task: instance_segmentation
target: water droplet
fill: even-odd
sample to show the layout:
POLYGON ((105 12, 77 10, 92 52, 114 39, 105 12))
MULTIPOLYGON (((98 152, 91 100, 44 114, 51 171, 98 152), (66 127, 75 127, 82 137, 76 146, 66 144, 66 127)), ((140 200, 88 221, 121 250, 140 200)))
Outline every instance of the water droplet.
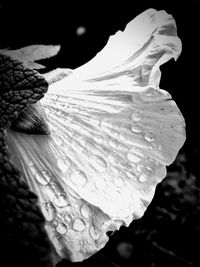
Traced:
POLYGON ((130 150, 127 154, 127 157, 129 161, 136 163, 140 161, 141 159, 135 154, 131 151, 130 150))
POLYGON ((56 211, 54 207, 51 202, 44 202, 43 204, 42 202, 41 209, 47 221, 52 221, 55 217, 56 211))
POLYGON ((56 228, 57 232, 61 234, 65 234, 67 230, 67 228, 65 224, 61 223, 59 223, 56 228))
POLYGON ((132 113, 131 118, 134 122, 137 122, 141 120, 142 118, 141 112, 139 111, 134 111, 136 112, 132 113))
POLYGON ((140 133, 141 131, 141 130, 138 126, 132 125, 131 127, 131 131, 135 133, 140 133))
POLYGON ((137 165, 136 169, 139 173, 140 172, 144 169, 144 166, 140 164, 138 165, 137 165))
POLYGON ((59 116, 63 113, 59 110, 57 112, 56 110, 56 115, 59 116))
POLYGON ((84 204, 81 208, 81 213, 85 218, 89 218, 91 213, 91 209, 88 205, 84 204))
POLYGON ((40 184, 45 185, 46 185, 50 182, 51 178, 50 174, 46 171, 42 171, 39 175, 38 172, 35 176, 36 179, 40 184))
POLYGON ((103 138, 102 136, 98 135, 94 135, 93 137, 94 141, 98 143, 98 144, 102 144, 104 139, 103 138))
POLYGON ((135 181, 137 181, 137 179, 135 173, 132 171, 127 171, 126 173, 127 177, 135 181))
POLYGON ((67 199, 64 198, 64 196, 59 196, 55 198, 54 199, 54 203, 56 206, 62 208, 60 207, 64 207, 68 205, 67 199))
POLYGON ((125 141, 126 139, 124 135, 123 134, 119 134, 119 138, 121 141, 125 141))
POLYGON ((119 144, 118 147, 118 149, 122 151, 122 152, 126 152, 128 149, 128 147, 122 144, 119 144))
POLYGON ((46 115, 50 115, 51 111, 51 109, 49 108, 45 108, 45 110, 44 110, 46 115))
POLYGON ((158 145, 157 148, 157 149, 161 151, 163 147, 162 145, 158 145))
POLYGON ((60 170, 62 170, 62 172, 65 172, 69 169, 70 165, 68 162, 62 159, 59 159, 57 162, 57 164, 60 170))
POLYGON ((109 142, 110 147, 115 148, 117 148, 118 144, 118 142, 116 140, 112 139, 110 139, 109 142))
POLYGON ((147 135, 146 133, 144 137, 145 139, 145 140, 149 142, 153 142, 154 140, 154 135, 151 133, 147 133, 147 135))
POLYGON ((94 156, 90 158, 90 163, 97 171, 102 172, 106 170, 107 168, 107 164, 106 162, 102 157, 98 156, 94 156))
POLYGON ((30 167, 33 167, 34 166, 34 162, 33 161, 29 161, 29 163, 28 163, 30 167))
POLYGON ((142 183, 147 181, 148 176, 145 174, 141 174, 139 177, 139 181, 142 182, 142 183))
POLYGON ((75 219, 73 223, 73 229, 77 231, 83 231, 85 228, 85 224, 83 220, 78 218, 79 219, 75 219))
POLYGON ((87 182, 87 178, 86 174, 82 171, 78 170, 79 171, 74 171, 71 176, 71 181, 76 185, 80 186, 84 186, 87 182))
POLYGON ((98 239, 100 235, 98 230, 92 226, 91 225, 89 232, 91 237, 95 240, 97 240, 98 239))

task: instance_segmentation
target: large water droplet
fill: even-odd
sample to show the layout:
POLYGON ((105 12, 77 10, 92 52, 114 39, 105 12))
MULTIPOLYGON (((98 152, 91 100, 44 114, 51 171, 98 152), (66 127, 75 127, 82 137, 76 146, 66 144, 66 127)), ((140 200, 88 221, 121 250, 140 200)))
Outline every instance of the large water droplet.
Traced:
POLYGON ((52 203, 50 202, 44 202, 43 204, 42 202, 41 209, 47 221, 52 221, 55 217, 56 211, 52 203))
POLYGON ((67 228, 65 224, 61 223, 59 223, 56 228, 57 232, 61 234, 65 234, 67 230, 67 228))
POLYGON ((89 206, 85 204, 81 207, 81 213, 85 218, 89 218, 91 213, 91 210, 89 206))
POLYGON ((56 206, 61 208, 67 206, 68 205, 67 198, 65 200, 64 196, 59 196, 55 198, 54 199, 54 203, 56 206))
POLYGON ((132 125, 131 127, 131 131, 135 133, 141 133, 141 129, 137 126, 136 125, 132 125))
POLYGON ((46 170, 42 171, 41 173, 37 173, 35 176, 36 180, 41 184, 43 185, 47 185, 50 181, 52 177, 51 176, 46 170))
POLYGON ((78 218, 74 220, 73 225, 73 229, 77 231, 83 231, 85 228, 85 224, 83 220, 78 218))
POLYGON ((132 113, 131 118, 134 122, 137 122, 141 120, 142 119, 142 115, 140 111, 134 111, 136 112, 132 113))
POLYGON ((144 137, 145 139, 145 140, 149 142, 153 142, 154 140, 154 135, 151 133, 147 133, 147 135, 146 133, 144 137))
POLYGON ((102 172, 106 170, 107 168, 107 164, 105 160, 100 156, 94 156, 90 158, 90 163, 97 171, 102 172))
POLYGON ((91 237, 95 240, 97 240, 100 236, 99 231, 95 228, 92 226, 91 225, 89 232, 91 237))
POLYGON ((76 185, 80 186, 84 186, 87 182, 87 178, 86 174, 82 171, 78 170, 79 171, 74 171, 71 176, 71 181, 76 185))
POLYGON ((136 163, 140 161, 141 159, 135 154, 131 151, 130 150, 127 154, 127 157, 129 161, 136 163))

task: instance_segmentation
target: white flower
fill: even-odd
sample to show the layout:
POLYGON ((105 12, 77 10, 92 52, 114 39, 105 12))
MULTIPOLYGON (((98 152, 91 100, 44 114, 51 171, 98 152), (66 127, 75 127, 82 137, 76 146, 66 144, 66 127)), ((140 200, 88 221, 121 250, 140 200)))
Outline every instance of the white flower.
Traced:
POLYGON ((44 112, 43 116, 49 128, 49 133, 45 135, 33 135, 13 132, 9 129, 7 136, 9 149, 13 154, 13 160, 24 173, 30 188, 38 195, 42 211, 46 219, 46 229, 59 257, 68 257, 73 261, 80 261, 87 258, 103 247, 108 240, 106 232, 118 229, 122 224, 128 226, 133 220, 142 216, 153 197, 156 185, 166 176, 166 166, 172 163, 185 140, 185 125, 184 120, 178 108, 167 92, 159 88, 159 84, 161 75, 159 66, 172 58, 177 59, 181 51, 181 42, 176 33, 176 25, 172 16, 163 11, 149 9, 138 16, 128 24, 123 32, 119 31, 114 35, 110 37, 105 48, 86 64, 74 70, 66 77, 51 84, 48 91, 38 103, 44 112))

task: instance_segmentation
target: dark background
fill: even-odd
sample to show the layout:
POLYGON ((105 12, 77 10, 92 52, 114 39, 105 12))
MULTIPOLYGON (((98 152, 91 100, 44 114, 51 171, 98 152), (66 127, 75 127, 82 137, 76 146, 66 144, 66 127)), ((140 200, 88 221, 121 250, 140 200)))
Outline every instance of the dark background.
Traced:
MULTIPOLYGON (((33 44, 61 44, 61 51, 57 56, 44 61, 50 70, 58 67, 75 68, 85 63, 104 47, 110 35, 114 34, 118 30, 123 30, 127 23, 147 8, 163 9, 172 14, 176 21, 179 36, 182 40, 183 48, 182 53, 176 63, 173 59, 161 67, 162 75, 160 87, 170 92, 181 111, 186 121, 187 140, 175 162, 168 170, 168 177, 158 186, 154 200, 142 219, 132 223, 128 229, 122 227, 120 231, 111 236, 111 240, 105 248, 89 260, 80 265, 87 266, 113 266, 117 267, 126 266, 163 266, 178 266, 183 267, 200 266, 200 181, 199 173, 200 155, 199 99, 200 57, 200 43, 199 39, 200 31, 200 1, 196 0, 182 2, 184 1, 170 1, 145 1, 118 1, 105 3, 98 1, 89 2, 79 1, 5 1, 1 2, 0 15, 0 48, 9 47, 13 49, 33 44), (83 25, 86 29, 86 33, 80 36, 76 35, 76 28, 83 25)), ((62 261, 59 266, 70 266, 66 261, 62 261)))

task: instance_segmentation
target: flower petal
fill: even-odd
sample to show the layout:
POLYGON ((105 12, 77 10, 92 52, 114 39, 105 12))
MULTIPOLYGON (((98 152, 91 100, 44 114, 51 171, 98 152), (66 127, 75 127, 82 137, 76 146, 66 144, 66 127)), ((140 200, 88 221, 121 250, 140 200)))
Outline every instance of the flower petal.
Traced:
POLYGON ((181 50, 181 43, 176 34, 176 26, 172 16, 163 11, 149 9, 128 24, 123 33, 119 32, 109 39, 107 46, 93 59, 82 67, 76 69, 67 77, 50 85, 48 92, 40 102, 47 117, 47 122, 51 134, 47 136, 30 136, 9 132, 9 146, 14 152, 15 160, 25 173, 30 187, 38 194, 41 206, 46 205, 46 214, 48 232, 61 257, 68 256, 74 261, 79 261, 88 257, 103 246, 107 240, 106 233, 111 225, 116 230, 123 224, 128 226, 132 220, 141 217, 152 199, 157 185, 166 175, 166 166, 172 163, 185 140, 184 120, 177 106, 166 91, 159 89, 160 74, 159 66, 171 58, 177 58, 181 50), (82 212, 83 206, 88 208, 82 212))

